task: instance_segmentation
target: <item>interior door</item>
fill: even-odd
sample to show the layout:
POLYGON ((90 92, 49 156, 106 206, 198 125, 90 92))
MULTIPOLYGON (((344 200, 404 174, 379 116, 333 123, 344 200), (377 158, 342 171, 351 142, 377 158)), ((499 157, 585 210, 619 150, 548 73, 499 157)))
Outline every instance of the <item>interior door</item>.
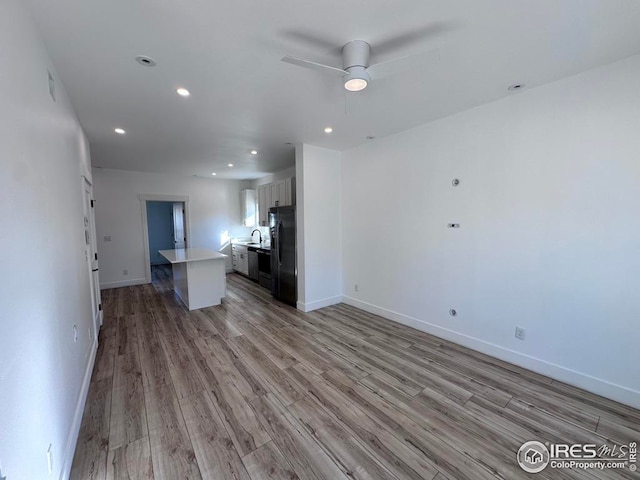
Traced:
POLYGON ((93 319, 93 330, 92 335, 96 338, 103 320, 99 282, 99 269, 97 248, 95 224, 94 203, 92 191, 92 186, 86 178, 83 178, 84 216, 83 220, 85 236, 85 255, 90 281, 91 298, 93 319))
POLYGON ((174 235, 174 248, 178 248, 183 249, 186 245, 186 239, 184 217, 184 203, 180 202, 175 202, 177 203, 173 203, 173 213, 174 235))

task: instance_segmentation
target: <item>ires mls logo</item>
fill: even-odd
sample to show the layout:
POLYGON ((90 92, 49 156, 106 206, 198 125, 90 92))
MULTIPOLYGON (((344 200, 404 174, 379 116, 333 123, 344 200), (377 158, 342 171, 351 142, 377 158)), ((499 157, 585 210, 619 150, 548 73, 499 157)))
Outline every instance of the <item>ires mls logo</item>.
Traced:
POLYGON ((549 451, 545 445, 538 441, 530 441, 523 444, 518 451, 517 456, 518 463, 523 470, 528 473, 538 473, 545 469, 549 463, 551 457, 549 451))
POLYGON ((521 468, 528 473, 539 473, 548 466, 552 468, 585 469, 622 469, 627 467, 632 471, 636 471, 637 453, 637 442, 631 442, 627 445, 616 445, 610 446, 606 444, 599 446, 595 444, 558 444, 542 443, 538 441, 530 441, 523 444, 518 451, 517 460, 521 468))

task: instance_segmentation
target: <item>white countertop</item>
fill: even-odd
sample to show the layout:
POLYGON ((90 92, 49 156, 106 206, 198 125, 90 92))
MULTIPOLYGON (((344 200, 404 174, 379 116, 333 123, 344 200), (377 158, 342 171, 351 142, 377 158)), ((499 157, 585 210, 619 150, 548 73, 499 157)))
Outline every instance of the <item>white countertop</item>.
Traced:
POLYGON ((172 263, 181 263, 198 261, 220 259, 224 259, 228 256, 217 252, 203 248, 187 248, 185 249, 159 250, 159 253, 172 263))

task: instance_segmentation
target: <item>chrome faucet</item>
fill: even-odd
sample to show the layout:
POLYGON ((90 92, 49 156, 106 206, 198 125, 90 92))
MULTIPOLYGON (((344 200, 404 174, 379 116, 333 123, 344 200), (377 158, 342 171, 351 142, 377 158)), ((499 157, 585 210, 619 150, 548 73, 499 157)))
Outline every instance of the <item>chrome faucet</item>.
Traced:
POLYGON ((253 241, 253 235, 257 230, 259 234, 259 243, 262 244, 262 238, 261 231, 258 229, 254 229, 251 233, 251 237, 253 241))

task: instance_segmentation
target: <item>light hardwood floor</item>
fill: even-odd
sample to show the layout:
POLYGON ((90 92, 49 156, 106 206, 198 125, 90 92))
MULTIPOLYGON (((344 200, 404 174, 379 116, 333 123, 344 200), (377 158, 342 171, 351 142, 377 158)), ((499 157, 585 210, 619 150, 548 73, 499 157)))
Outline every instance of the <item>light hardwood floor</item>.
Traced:
POLYGON ((71 479, 347 479, 512 479, 639 478, 629 471, 546 470, 536 475, 525 474, 514 459, 521 443, 530 440, 619 444, 640 440, 640 411, 597 396, 348 306, 338 305, 305 314, 272 299, 268 292, 236 274, 228 275, 228 294, 222 305, 188 313, 176 300, 171 290, 170 271, 154 269, 154 284, 103 291, 105 320, 71 475, 71 479))

